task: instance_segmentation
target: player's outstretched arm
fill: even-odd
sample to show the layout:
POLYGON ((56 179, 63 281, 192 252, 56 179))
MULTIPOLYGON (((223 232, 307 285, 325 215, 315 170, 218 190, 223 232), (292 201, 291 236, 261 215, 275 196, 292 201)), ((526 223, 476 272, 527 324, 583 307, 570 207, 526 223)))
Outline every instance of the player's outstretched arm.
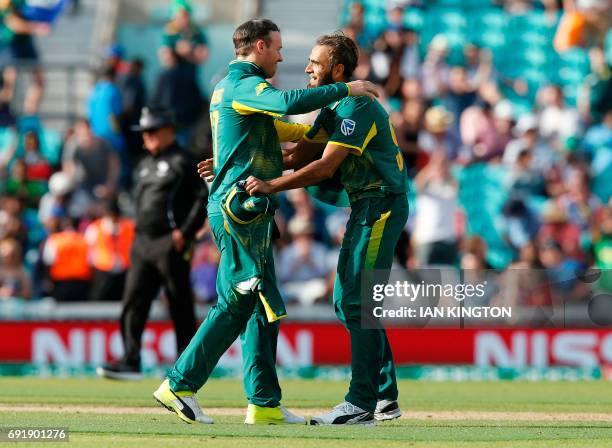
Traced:
POLYGON ((336 83, 313 88, 289 90, 285 91, 277 89, 264 80, 256 78, 252 81, 246 82, 237 89, 232 106, 237 112, 246 115, 256 113, 262 113, 278 117, 282 116, 307 113, 321 108, 333 102, 348 96, 367 96, 374 99, 378 96, 378 88, 369 81, 354 81, 347 83, 336 83))
POLYGON ((290 174, 268 181, 264 181, 252 176, 247 179, 246 190, 251 196, 257 193, 269 194, 292 189, 313 185, 318 183, 333 176, 336 171, 349 153, 346 147, 330 143, 325 148, 323 155, 321 158, 290 174))

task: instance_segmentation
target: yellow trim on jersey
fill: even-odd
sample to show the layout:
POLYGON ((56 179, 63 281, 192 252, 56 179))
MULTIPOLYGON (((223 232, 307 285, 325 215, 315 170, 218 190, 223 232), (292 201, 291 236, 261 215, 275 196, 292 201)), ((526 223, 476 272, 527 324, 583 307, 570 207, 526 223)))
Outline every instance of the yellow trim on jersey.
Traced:
POLYGON ((396 159, 399 171, 402 171, 403 169, 404 164, 404 160, 402 155, 400 151, 398 151, 396 155, 396 159))
POLYGON ((392 140, 396 146, 399 146, 398 143, 395 131, 391 121, 391 118, 389 118, 389 125, 390 131, 392 138, 392 140))
POLYGON ((261 291, 259 291, 259 296, 262 303, 263 304, 267 319, 269 323, 272 323, 278 320, 287 316, 286 314, 278 316, 274 312, 270 306, 267 300, 261 291))
POLYGON ((326 131, 322 128, 321 128, 313 138, 310 138, 304 134, 303 139, 306 141, 310 143, 327 143, 329 139, 329 136, 326 131))
POLYGON ((233 100, 232 104, 232 108, 237 112, 242 115, 248 115, 258 113, 269 115, 275 117, 282 117, 282 114, 272 112, 259 109, 249 106, 243 104, 233 100))
POLYGON ((391 214, 391 210, 385 213, 382 213, 379 219, 374 224, 370 236, 368 245, 366 250, 366 254, 364 266, 365 269, 373 269, 377 259, 386 223, 391 214))
POLYGON ((341 142, 335 141, 330 141, 327 143, 349 148, 350 152, 356 155, 360 156, 363 152, 369 143, 377 134, 377 130, 376 123, 373 123, 366 137, 362 146, 360 147, 341 142))
POLYGON ((280 142, 296 142, 303 138, 306 133, 310 130, 311 126, 306 124, 296 123, 283 121, 275 118, 274 123, 280 142))
POLYGON ((264 89, 270 86, 269 85, 267 82, 263 82, 261 83, 260 83, 255 87, 256 95, 259 96, 264 89))

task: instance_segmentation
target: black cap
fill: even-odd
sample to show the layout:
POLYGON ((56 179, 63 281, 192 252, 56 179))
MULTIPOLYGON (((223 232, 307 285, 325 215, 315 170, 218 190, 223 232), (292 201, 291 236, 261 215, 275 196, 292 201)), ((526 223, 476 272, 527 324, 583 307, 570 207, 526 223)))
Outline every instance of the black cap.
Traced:
POLYGON ((142 110, 138 126, 132 126, 131 130, 142 132, 158 129, 162 127, 175 125, 175 120, 173 112, 169 109, 165 108, 154 108, 144 107, 142 110))

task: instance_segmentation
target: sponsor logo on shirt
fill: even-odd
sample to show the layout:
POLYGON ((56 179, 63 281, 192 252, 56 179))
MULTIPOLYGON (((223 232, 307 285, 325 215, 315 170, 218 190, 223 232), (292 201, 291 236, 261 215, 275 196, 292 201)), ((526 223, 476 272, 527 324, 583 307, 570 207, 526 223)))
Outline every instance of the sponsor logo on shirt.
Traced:
POLYGON ((354 131, 356 126, 356 122, 352 120, 348 119, 344 119, 341 123, 341 131, 343 135, 348 136, 352 135, 354 131))

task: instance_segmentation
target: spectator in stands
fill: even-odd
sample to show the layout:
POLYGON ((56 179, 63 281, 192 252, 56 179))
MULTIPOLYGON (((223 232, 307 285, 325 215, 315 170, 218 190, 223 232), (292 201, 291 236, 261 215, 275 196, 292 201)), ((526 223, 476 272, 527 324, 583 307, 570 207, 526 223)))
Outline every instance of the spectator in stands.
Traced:
POLYGON ((410 177, 412 177, 427 164, 428 158, 428 153, 423 151, 419 143, 423 126, 424 116, 424 103, 419 100, 408 100, 403 103, 401 112, 397 112, 392 115, 392 119, 398 140, 408 171, 410 177))
POLYGON ((28 300, 32 295, 32 285, 30 276, 25 268, 23 263, 20 245, 15 239, 5 239, 0 242, 0 300, 8 298, 20 298, 28 300))
POLYGON ((440 34, 435 36, 429 44, 428 51, 422 64, 421 77, 423 84, 424 94, 427 99, 432 99, 442 97, 446 92, 448 85, 449 71, 450 69, 446 61, 448 56, 449 46, 448 40, 444 35, 440 34))
POLYGON ((579 100, 579 108, 584 120, 591 123, 600 123, 605 114, 610 108, 610 104, 612 104, 612 66, 606 59, 606 55, 603 46, 590 48, 589 55, 591 73, 586 77, 579 100))
POLYGON ((200 65, 207 59, 208 55, 207 41, 205 34, 192 22, 191 17, 192 8, 188 0, 174 0, 172 7, 172 19, 165 27, 159 54, 162 64, 166 67, 171 67, 181 62, 187 62, 196 66, 200 65))
POLYGON ((593 224, 593 217, 598 213, 602 206, 601 201, 594 195, 590 192, 588 174, 584 168, 578 168, 570 171, 565 183, 566 191, 558 200, 559 205, 564 211, 568 218, 569 222, 579 227, 582 232, 588 232, 593 224))
POLYGON ((17 240, 22 248, 26 246, 28 235, 23 219, 24 204, 18 197, 7 195, 0 197, 0 240, 7 239, 13 239, 17 240))
POLYGON ((553 201, 549 201, 546 205, 540 219, 543 224, 538 232, 537 239, 538 244, 542 245, 546 242, 552 241, 559 245, 564 255, 572 258, 576 260, 584 260, 585 257, 580 246, 580 238, 581 232, 580 227, 570 222, 565 211, 558 204, 553 201))
POLYGON ((440 149, 431 154, 431 158, 427 166, 420 171, 414 179, 414 183, 417 193, 417 212, 412 236, 417 258, 421 267, 433 265, 454 265, 458 260, 458 250, 455 220, 457 209, 457 185, 450 172, 450 165, 446 154, 440 149))
POLYGON ((140 134, 131 130, 131 127, 137 125, 140 116, 140 112, 147 102, 147 92, 142 74, 144 66, 144 62, 140 59, 136 58, 129 62, 128 72, 119 78, 119 86, 122 96, 123 110, 121 118, 121 126, 130 160, 132 165, 136 165, 142 155, 142 138, 140 134))
POLYGON ((503 211, 503 215, 505 218, 505 237, 510 246, 516 251, 520 253, 525 246, 531 245, 536 236, 540 226, 536 215, 527 206, 522 196, 512 196, 511 192, 511 197, 505 205, 503 211))
POLYGON ((421 60, 419 46, 419 35, 414 29, 408 28, 402 29, 403 51, 400 63, 400 74, 403 79, 419 78, 421 67, 421 60))
MULTIPOLYGON (((465 68, 460 66, 455 66, 449 70, 448 90, 442 101, 447 110, 449 110, 453 117, 460 117, 464 110, 473 105, 476 100, 476 90, 472 85, 468 78, 468 74, 465 68)), ((459 119, 453 121, 458 124, 454 125, 454 132, 459 133, 459 119)))
POLYGON ((516 158, 515 162, 511 168, 508 179, 510 194, 515 197, 526 198, 536 196, 542 197, 545 196, 545 180, 541 172, 535 164, 532 149, 524 148, 519 153, 516 158))
POLYGON ((4 70, 3 77, 5 94, 12 99, 19 66, 28 65, 32 70, 33 83, 27 91, 25 102, 31 106, 33 114, 37 112, 42 98, 44 86, 44 78, 42 69, 39 64, 38 52, 34 43, 33 36, 47 36, 52 28, 46 23, 27 20, 23 15, 21 8, 25 3, 20 0, 5 0, 0 3, 0 67, 9 67, 4 70))
POLYGON ((441 151, 449 161, 453 161, 458 158, 462 145, 460 140, 452 128, 452 124, 454 120, 453 115, 443 107, 437 106, 429 109, 425 112, 424 130, 419 133, 418 144, 420 148, 430 155, 437 151, 441 151))
POLYGON ((117 301, 121 300, 125 283, 126 274, 130 264, 130 252, 134 236, 134 223, 131 219, 122 217, 118 201, 114 197, 105 202, 103 217, 89 224, 85 232, 85 239, 89 247, 88 258, 93 270, 90 299, 94 301, 112 300, 117 301))
POLYGON ((121 93, 115 82, 116 75, 113 68, 105 68, 99 79, 94 86, 87 102, 87 114, 91 129, 96 136, 106 140, 111 144, 114 150, 120 153, 124 150, 124 142, 120 126, 120 118, 123 111, 123 107, 121 93))
POLYGON ((403 55, 403 44, 401 30, 393 28, 388 28, 382 34, 374 43, 373 50, 370 55, 370 71, 368 76, 368 80, 381 85, 387 98, 395 97, 399 97, 401 86, 401 76, 400 69, 401 59, 403 55))
POLYGON ((74 301, 84 301, 88 299, 91 276, 91 271, 88 259, 88 248, 86 240, 81 234, 74 230, 71 220, 64 215, 61 209, 56 209, 48 223, 50 233, 43 246, 42 253, 42 261, 46 268, 47 292, 59 302, 74 301))
POLYGON ((220 258, 220 255, 209 233, 205 237, 196 247, 194 254, 192 263, 191 280, 196 300, 203 303, 211 303, 217 298, 216 287, 216 280, 220 258))
POLYGON ((493 57, 491 51, 485 48, 481 48, 473 43, 469 43, 464 48, 465 69, 467 73, 467 79, 471 87, 475 90, 479 89, 483 85, 488 82, 496 82, 498 77, 493 65, 493 57))
POLYGON ((539 128, 541 136, 547 139, 559 139, 562 143, 567 139, 575 136, 578 132, 579 117, 576 110, 565 105, 561 88, 556 85, 550 85, 541 89, 539 93, 539 105, 540 109, 539 118, 539 128))
POLYGON ((512 125, 512 107, 507 101, 501 102, 499 93, 493 84, 489 83, 482 86, 479 91, 480 99, 479 103, 465 110, 461 117, 460 128, 462 142, 470 149, 472 159, 486 161, 500 157, 511 138, 510 133, 512 125))
POLYGON ((514 167, 520 153, 524 151, 531 151, 535 160, 535 166, 542 171, 549 169, 554 160, 549 147, 540 140, 538 129, 538 119, 533 115, 528 114, 521 117, 514 129, 514 134, 517 138, 509 142, 505 149, 502 161, 509 168, 514 167))
POLYGON ((323 244, 313 239, 314 227, 313 223, 303 216, 296 216, 289 221, 288 229, 292 242, 286 247, 281 250, 277 267, 279 281, 284 292, 286 301, 297 301, 304 305, 309 305, 323 298, 327 290, 327 284, 326 280, 330 271, 330 266, 328 265, 327 250, 323 244))
POLYGON ((63 157, 63 171, 71 177, 74 185, 75 192, 72 201, 81 208, 83 213, 87 212, 95 202, 111 198, 117 193, 119 176, 119 158, 107 141, 93 134, 92 128, 87 120, 82 119, 77 121, 74 127, 74 137, 66 145, 63 157))
POLYGON ((587 298, 589 294, 589 284, 579 280, 578 275, 584 268, 584 264, 575 258, 568 256, 562 249, 559 243, 553 240, 544 240, 539 247, 539 257, 543 266, 547 271, 548 280, 552 289, 553 298, 556 302, 561 303, 568 301, 582 300, 587 298))
POLYGON ((325 223, 325 214, 322 209, 316 206, 313 202, 309 194, 303 189, 296 189, 287 191, 285 197, 288 202, 281 210, 288 222, 291 218, 299 217, 306 221, 310 222, 314 227, 313 233, 314 237, 317 241, 326 242, 329 238, 325 223))
POLYGON ((364 15, 365 10, 363 4, 360 2, 355 2, 350 5, 349 16, 350 16, 348 24, 343 29, 344 33, 353 39, 358 45, 362 49, 369 51, 376 36, 374 32, 366 26, 364 15))
POLYGON ((124 58, 125 53, 123 48, 120 44, 116 43, 112 43, 104 49, 103 57, 104 59, 104 65, 105 69, 111 70, 118 76, 122 76, 128 73, 129 69, 129 64, 124 58))
POLYGON ((53 222, 53 215, 58 213, 61 215, 70 215, 69 211, 71 196, 74 189, 74 183, 69 175, 61 171, 53 174, 50 179, 49 184, 49 192, 42 197, 39 204, 38 213, 38 219, 46 228, 50 229, 53 222))

